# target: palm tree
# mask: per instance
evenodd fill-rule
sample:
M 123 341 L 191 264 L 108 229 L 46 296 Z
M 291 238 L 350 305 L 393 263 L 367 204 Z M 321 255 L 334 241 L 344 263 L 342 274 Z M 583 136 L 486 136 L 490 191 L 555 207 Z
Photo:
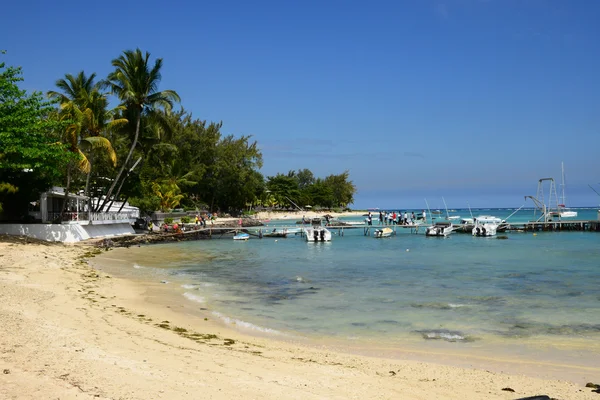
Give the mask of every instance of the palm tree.
M 176 92 L 171 90 L 157 91 L 161 78 L 162 58 L 157 58 L 151 68 L 149 60 L 150 56 L 148 52 L 143 53 L 139 48 L 134 50 L 125 50 L 122 55 L 112 61 L 115 71 L 110 73 L 104 85 L 110 88 L 113 94 L 117 95 L 121 101 L 121 105 L 127 108 L 135 117 L 135 131 L 129 152 L 111 186 L 106 194 L 104 201 L 99 209 L 101 211 L 109 200 L 118 182 L 121 178 L 131 159 L 138 142 L 140 129 L 140 122 L 143 114 L 150 115 L 158 109 L 170 110 L 175 102 L 180 102 L 180 97 Z
M 104 131 L 126 123 L 126 119 L 113 119 L 117 109 L 108 110 L 108 101 L 105 94 L 101 93 L 98 85 L 94 83 L 95 74 L 93 72 L 88 78 L 82 70 L 76 76 L 66 74 L 64 79 L 59 79 L 55 84 L 63 92 L 51 91 L 47 92 L 49 97 L 57 100 L 60 104 L 59 119 L 70 121 L 64 133 L 63 141 L 68 144 L 69 151 L 77 156 L 78 162 L 76 169 L 87 174 L 86 185 L 86 194 L 88 193 L 93 153 L 94 149 L 101 149 L 108 157 L 113 165 L 116 166 L 116 154 L 109 140 L 101 135 Z M 65 199 L 61 213 L 61 221 L 66 209 L 71 180 L 71 174 L 73 167 L 73 163 L 68 163 L 67 170 L 67 182 Z M 85 144 L 89 151 L 90 159 L 82 151 L 80 145 Z
M 57 80 L 55 84 L 63 92 L 50 91 L 47 93 L 50 98 L 58 100 L 61 105 L 72 102 L 80 106 L 86 101 L 88 94 L 92 92 L 98 86 L 94 84 L 94 80 L 97 74 L 93 73 L 88 77 L 86 76 L 84 71 L 81 71 L 75 76 L 66 73 L 65 78 Z

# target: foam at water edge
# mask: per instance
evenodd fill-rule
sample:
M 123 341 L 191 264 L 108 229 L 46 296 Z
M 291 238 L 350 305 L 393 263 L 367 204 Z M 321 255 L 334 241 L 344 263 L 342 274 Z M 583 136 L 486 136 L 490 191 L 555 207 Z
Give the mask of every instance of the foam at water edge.
M 139 265 L 136 263 L 134 263 L 133 266 L 133 268 L 138 269 L 144 268 L 144 267 Z
M 200 303 L 204 303 L 205 301 L 204 297 L 198 296 L 194 294 L 187 292 L 186 292 L 182 295 L 185 297 L 189 300 L 194 301 Z
M 270 328 L 266 328 L 255 325 L 238 319 L 234 319 L 226 316 L 216 311 L 213 311 L 212 314 L 221 319 L 224 323 L 231 325 L 235 325 L 247 329 L 275 335 L 283 335 L 281 332 Z
M 197 285 L 191 284 L 184 284 L 180 286 L 183 288 L 186 289 L 197 289 Z

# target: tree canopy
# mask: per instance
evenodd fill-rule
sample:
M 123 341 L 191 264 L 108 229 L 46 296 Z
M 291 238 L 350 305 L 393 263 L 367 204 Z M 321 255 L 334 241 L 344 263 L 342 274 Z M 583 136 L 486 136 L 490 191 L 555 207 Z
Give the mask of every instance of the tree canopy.
M 44 100 L 42 94 L 38 92 L 29 93 L 19 88 L 19 82 L 23 81 L 21 69 L 14 67 L 6 67 L 4 63 L 0 63 L 0 205 L 6 213 L 14 216 L 25 215 L 29 201 L 38 197 L 40 192 L 44 191 L 60 180 L 64 164 L 69 158 L 66 154 L 66 147 L 58 141 L 58 132 L 66 128 L 65 123 L 48 117 L 56 110 L 52 103 Z
M 258 206 L 288 208 L 320 207 L 327 208 L 343 208 L 352 203 L 356 188 L 350 180 L 348 170 L 336 176 L 317 177 L 307 168 L 265 178 L 260 171 L 263 166 L 263 157 L 257 141 L 251 136 L 222 134 L 223 122 L 209 122 L 196 118 L 184 108 L 174 110 L 173 106 L 181 100 L 174 90 L 159 90 L 163 60 L 159 58 L 152 60 L 149 53 L 138 49 L 125 51 L 112 61 L 113 71 L 104 79 L 96 80 L 96 74 L 82 71 L 75 74 L 66 74 L 56 81 L 56 89 L 47 93 L 50 100 L 45 100 L 39 92 L 28 94 L 17 86 L 22 79 L 20 69 L 0 65 L 0 203 L 4 203 L 4 213 L 13 217 L 27 215 L 27 204 L 38 199 L 39 194 L 53 185 L 67 186 L 67 193 L 81 191 L 96 199 L 90 211 L 114 210 L 111 206 L 114 201 L 126 201 L 146 212 L 179 208 L 236 213 Z M 110 109 L 111 96 L 119 105 Z

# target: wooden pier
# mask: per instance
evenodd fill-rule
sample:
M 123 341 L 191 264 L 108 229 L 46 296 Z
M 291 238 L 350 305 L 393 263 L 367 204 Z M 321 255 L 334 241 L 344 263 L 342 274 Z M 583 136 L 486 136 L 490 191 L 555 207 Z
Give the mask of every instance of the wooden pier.
M 536 222 L 514 223 L 508 224 L 506 231 L 522 231 L 526 232 L 545 231 L 583 231 L 600 232 L 600 221 L 596 220 L 580 220 L 566 221 L 561 221 Z
M 244 226 L 238 227 L 211 225 L 205 227 L 193 225 L 176 232 L 161 232 L 155 237 L 156 241 L 173 240 L 186 240 L 220 238 L 233 236 L 241 231 L 260 238 L 269 236 L 262 236 L 272 230 L 282 231 L 286 229 L 290 230 L 289 236 L 297 235 L 303 236 L 303 228 L 311 225 L 300 226 L 296 225 Z M 517 223 L 504 223 L 499 226 L 498 232 L 562 232 L 573 231 L 600 232 L 600 220 L 575 220 L 573 221 L 523 222 Z M 418 234 L 420 230 L 424 231 L 430 224 L 417 224 L 397 225 L 391 224 L 385 225 L 351 224 L 335 225 L 324 226 L 339 237 L 343 237 L 347 230 L 362 230 L 363 236 L 371 236 L 375 230 L 387 227 L 393 229 L 393 235 L 397 235 L 401 229 L 408 229 L 411 234 Z M 462 233 L 471 234 L 473 224 L 453 224 L 455 228 L 453 233 Z

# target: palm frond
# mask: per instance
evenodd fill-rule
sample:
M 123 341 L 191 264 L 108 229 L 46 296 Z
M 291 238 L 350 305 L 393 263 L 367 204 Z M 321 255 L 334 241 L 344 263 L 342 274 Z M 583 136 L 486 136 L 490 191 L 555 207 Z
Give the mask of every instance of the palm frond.
M 100 136 L 96 136 L 94 137 L 90 137 L 82 139 L 82 142 L 86 141 L 92 149 L 99 149 L 103 150 L 110 160 L 114 167 L 116 166 L 117 160 L 117 156 L 115 151 L 111 143 L 107 138 Z
M 89 161 L 83 152 L 79 149 L 78 148 L 76 153 L 77 153 L 79 157 L 78 166 L 77 164 L 78 169 L 84 173 L 89 173 L 91 168 L 91 165 Z

